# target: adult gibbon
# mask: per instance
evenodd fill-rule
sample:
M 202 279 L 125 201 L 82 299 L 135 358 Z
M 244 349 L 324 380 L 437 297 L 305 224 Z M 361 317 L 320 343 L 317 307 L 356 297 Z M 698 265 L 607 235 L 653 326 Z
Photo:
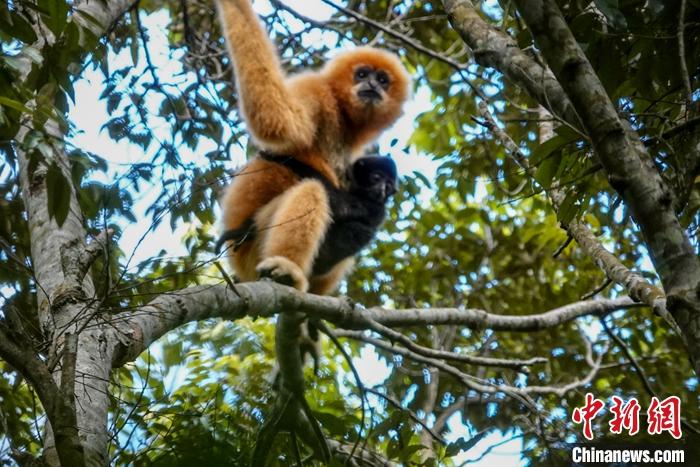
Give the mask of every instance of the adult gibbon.
M 222 201 L 224 230 L 239 230 L 251 217 L 260 228 L 259 235 L 231 253 L 230 259 L 238 277 L 245 281 L 268 277 L 301 290 L 322 294 L 332 292 L 352 261 L 342 261 L 323 274 L 313 271 L 313 264 L 331 221 L 331 213 L 326 189 L 319 179 L 301 177 L 286 165 L 270 159 L 275 158 L 296 160 L 315 170 L 337 189 L 350 166 L 376 138 L 400 116 L 402 105 L 409 96 L 410 78 L 397 57 L 385 51 L 364 47 L 341 53 L 319 70 L 290 77 L 284 75 L 274 48 L 253 10 L 250 0 L 218 0 L 218 8 L 233 62 L 240 109 L 256 146 L 269 156 L 252 158 L 235 176 Z
M 350 172 L 350 181 L 347 189 L 338 189 L 318 172 L 294 159 L 279 160 L 302 179 L 315 179 L 321 181 L 326 189 L 331 216 L 331 223 L 312 265 L 312 276 L 321 276 L 331 271 L 335 265 L 355 255 L 371 241 L 384 220 L 386 213 L 385 204 L 396 191 L 397 171 L 394 161 L 387 157 L 362 157 L 354 163 Z M 233 242 L 232 250 L 240 249 L 245 243 L 254 241 L 266 226 L 257 226 L 252 216 L 238 229 L 225 231 L 217 242 L 215 249 L 217 253 L 225 242 Z M 262 158 L 268 157 L 263 153 Z

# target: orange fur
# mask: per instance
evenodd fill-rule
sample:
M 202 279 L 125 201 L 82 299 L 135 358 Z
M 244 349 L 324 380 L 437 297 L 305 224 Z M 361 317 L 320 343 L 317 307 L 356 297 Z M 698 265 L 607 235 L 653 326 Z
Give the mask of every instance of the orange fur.
M 333 293 L 342 279 L 347 275 L 354 265 L 354 258 L 346 258 L 346 259 L 337 264 L 327 273 L 321 276 L 314 276 L 311 281 L 309 287 L 309 292 L 320 295 L 327 295 Z
M 289 78 L 282 72 L 277 55 L 249 0 L 218 0 L 218 7 L 234 66 L 240 108 L 254 142 L 261 149 L 299 159 L 322 173 L 337 186 L 354 159 L 402 114 L 401 107 L 410 94 L 410 78 L 397 57 L 385 51 L 364 47 L 342 53 L 331 60 L 319 71 L 303 73 Z M 223 198 L 224 226 L 226 230 L 239 228 L 251 215 L 266 232 L 253 242 L 248 242 L 232 254 L 231 262 L 241 280 L 253 280 L 262 272 L 277 278 L 284 276 L 305 291 L 309 282 L 298 279 L 301 274 L 324 293 L 330 293 L 342 277 L 346 267 L 341 264 L 324 278 L 309 277 L 314 258 L 330 221 L 325 191 L 320 183 L 300 180 L 286 167 L 255 157 L 235 177 Z M 370 105 L 358 98 L 353 72 L 360 66 L 368 66 L 385 71 L 391 80 L 388 89 L 382 91 L 382 99 Z
M 300 274 L 307 278 L 310 274 L 314 259 L 330 222 L 330 212 L 325 189 L 321 183 L 315 180 L 306 180 L 298 183 L 281 195 L 274 209 L 269 216 L 265 213 L 266 207 L 261 211 L 263 217 L 269 219 L 267 224 L 256 215 L 256 222 L 263 234 L 261 254 L 262 258 L 285 257 L 297 266 L 297 270 L 289 271 L 289 274 L 296 278 Z M 260 264 L 257 268 L 259 272 L 267 268 Z M 294 280 L 295 284 L 302 281 Z M 307 287 L 302 288 L 305 292 Z

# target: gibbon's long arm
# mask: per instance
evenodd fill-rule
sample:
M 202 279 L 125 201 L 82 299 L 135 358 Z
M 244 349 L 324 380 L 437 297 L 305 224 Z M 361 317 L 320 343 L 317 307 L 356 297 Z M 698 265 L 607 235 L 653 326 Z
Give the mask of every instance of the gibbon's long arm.
M 249 0 L 217 0 L 224 33 L 233 61 L 240 102 L 239 107 L 242 111 L 251 133 L 260 145 L 273 151 L 292 151 L 308 148 L 312 145 L 316 130 L 313 99 L 307 99 L 304 103 L 298 94 L 290 92 L 280 65 L 278 57 Z

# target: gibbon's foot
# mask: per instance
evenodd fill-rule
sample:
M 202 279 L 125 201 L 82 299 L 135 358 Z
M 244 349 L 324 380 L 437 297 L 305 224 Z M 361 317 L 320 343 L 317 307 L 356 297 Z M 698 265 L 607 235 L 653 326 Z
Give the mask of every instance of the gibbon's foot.
M 273 256 L 263 260 L 257 265 L 256 270 L 261 278 L 270 278 L 276 282 L 281 284 L 290 286 L 305 293 L 308 289 L 308 281 L 302 270 L 293 261 L 281 256 Z

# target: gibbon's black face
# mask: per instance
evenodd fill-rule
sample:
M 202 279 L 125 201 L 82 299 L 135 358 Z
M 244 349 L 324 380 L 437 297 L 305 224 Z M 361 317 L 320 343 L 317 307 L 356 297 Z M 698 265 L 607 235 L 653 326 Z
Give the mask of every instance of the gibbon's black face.
M 397 191 L 397 171 L 396 166 L 392 159 L 388 157 L 376 156 L 359 158 L 353 165 L 353 185 L 355 185 L 357 193 L 362 196 L 383 203 Z
M 391 84 L 389 76 L 384 70 L 375 68 L 368 65 L 361 65 L 355 69 L 353 78 L 357 95 L 361 101 L 371 105 L 377 104 L 383 100 L 386 92 Z

